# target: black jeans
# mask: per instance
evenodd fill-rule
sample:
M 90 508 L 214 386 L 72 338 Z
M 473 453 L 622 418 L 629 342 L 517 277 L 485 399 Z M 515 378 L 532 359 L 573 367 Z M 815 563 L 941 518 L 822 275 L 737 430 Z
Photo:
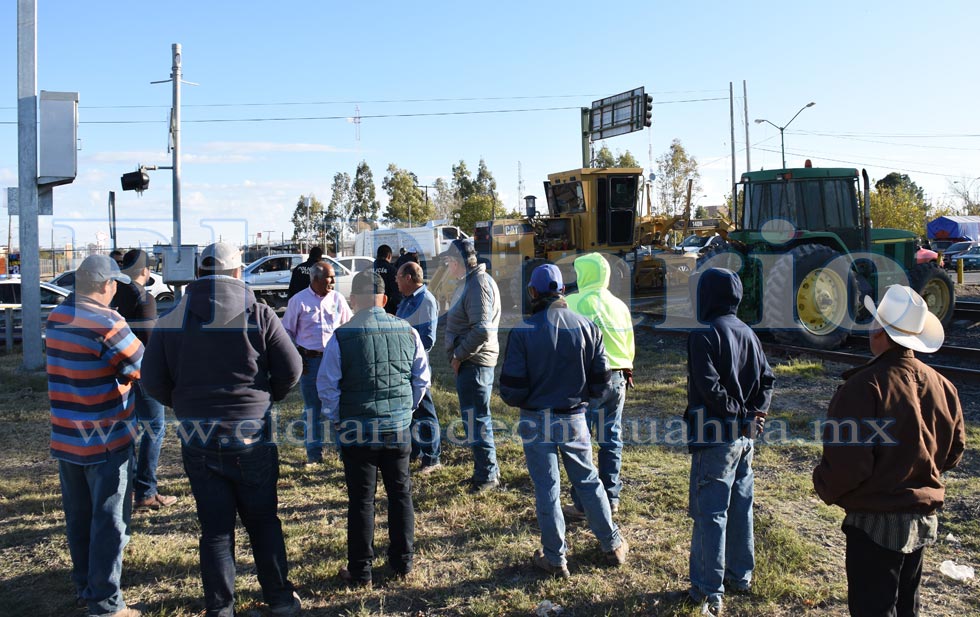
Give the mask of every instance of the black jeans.
M 240 517 L 250 539 L 258 577 L 265 601 L 271 608 L 292 603 L 293 586 L 288 580 L 288 567 L 281 523 L 277 514 L 277 485 L 279 474 L 278 448 L 274 445 L 259 444 L 242 449 L 206 449 L 184 445 L 182 449 L 183 462 L 196 503 L 198 518 L 201 526 L 200 549 L 201 574 L 208 617 L 234 617 L 235 562 L 234 557 L 236 512 Z
M 845 525 L 844 530 L 847 539 L 846 552 L 846 570 L 848 585 L 848 604 L 851 617 L 916 617 L 919 612 L 919 588 L 922 572 L 923 549 L 907 554 L 886 549 L 873 542 L 864 531 Z
M 342 452 L 346 483 L 349 497 L 347 529 L 348 553 L 348 568 L 354 581 L 370 582 L 374 556 L 373 541 L 374 535 L 375 495 L 379 469 L 388 498 L 388 519 L 389 537 L 388 564 L 397 574 L 404 575 L 411 570 L 414 553 L 414 516 L 409 469 L 411 446 L 410 431 L 380 435 L 374 445 L 343 445 Z

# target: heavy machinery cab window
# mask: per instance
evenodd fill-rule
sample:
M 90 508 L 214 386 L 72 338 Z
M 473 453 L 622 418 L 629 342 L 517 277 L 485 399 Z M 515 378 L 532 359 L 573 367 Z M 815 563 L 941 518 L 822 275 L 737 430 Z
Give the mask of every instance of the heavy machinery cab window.
M 596 239 L 598 244 L 621 245 L 630 245 L 633 241 L 635 209 L 637 201 L 637 176 L 614 176 L 607 178 L 599 178 L 597 182 Z
M 489 224 L 478 226 L 474 229 L 474 246 L 479 255 L 489 255 L 491 251 L 491 239 L 490 232 L 491 230 Z
M 581 182 L 577 181 L 551 185 L 548 190 L 549 196 L 549 206 L 551 207 L 553 216 L 570 213 L 584 211 L 585 207 L 585 201 Z
M 573 249 L 573 242 L 571 236 L 571 219 L 563 218 L 558 219 L 544 219 L 538 229 L 538 244 L 541 250 L 545 252 Z
M 769 221 L 775 219 L 785 219 L 801 230 L 856 229 L 860 227 L 861 220 L 857 198 L 857 189 L 854 179 L 820 179 L 815 180 L 783 181 L 745 184 L 744 189 L 746 197 L 742 225 L 743 229 L 758 230 Z

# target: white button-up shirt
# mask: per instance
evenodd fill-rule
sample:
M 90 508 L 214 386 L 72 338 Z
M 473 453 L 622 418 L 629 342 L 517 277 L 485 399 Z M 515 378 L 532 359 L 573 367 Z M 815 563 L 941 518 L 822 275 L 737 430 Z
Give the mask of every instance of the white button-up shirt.
M 332 290 L 322 297 L 317 294 L 308 286 L 289 300 L 287 308 L 281 323 L 293 341 L 297 346 L 313 351 L 323 351 L 336 328 L 350 320 L 352 312 L 346 300 L 339 292 Z

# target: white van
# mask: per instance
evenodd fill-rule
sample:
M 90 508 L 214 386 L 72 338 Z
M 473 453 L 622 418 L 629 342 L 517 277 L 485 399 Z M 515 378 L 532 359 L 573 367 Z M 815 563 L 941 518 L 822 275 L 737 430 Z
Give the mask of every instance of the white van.
M 427 262 L 433 262 L 438 255 L 448 249 L 453 240 L 469 238 L 467 234 L 455 226 L 447 225 L 429 225 L 422 227 L 391 229 L 383 229 L 360 232 L 355 238 L 354 251 L 356 255 L 374 258 L 378 247 L 385 244 L 391 247 L 396 260 L 401 248 L 409 249 L 418 248 L 421 253 L 420 260 Z

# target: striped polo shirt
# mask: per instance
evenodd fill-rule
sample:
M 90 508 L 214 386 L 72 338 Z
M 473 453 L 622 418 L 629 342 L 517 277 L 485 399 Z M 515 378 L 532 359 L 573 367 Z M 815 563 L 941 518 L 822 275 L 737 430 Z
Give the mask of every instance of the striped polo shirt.
M 134 415 L 135 399 L 131 394 L 131 381 L 140 378 L 140 366 L 144 349 L 123 318 L 115 311 L 85 296 L 72 294 L 64 303 L 52 311 L 47 321 L 46 332 L 47 370 L 51 417 L 51 455 L 56 459 L 82 465 L 96 464 L 105 461 L 108 454 L 130 446 L 135 432 Z

